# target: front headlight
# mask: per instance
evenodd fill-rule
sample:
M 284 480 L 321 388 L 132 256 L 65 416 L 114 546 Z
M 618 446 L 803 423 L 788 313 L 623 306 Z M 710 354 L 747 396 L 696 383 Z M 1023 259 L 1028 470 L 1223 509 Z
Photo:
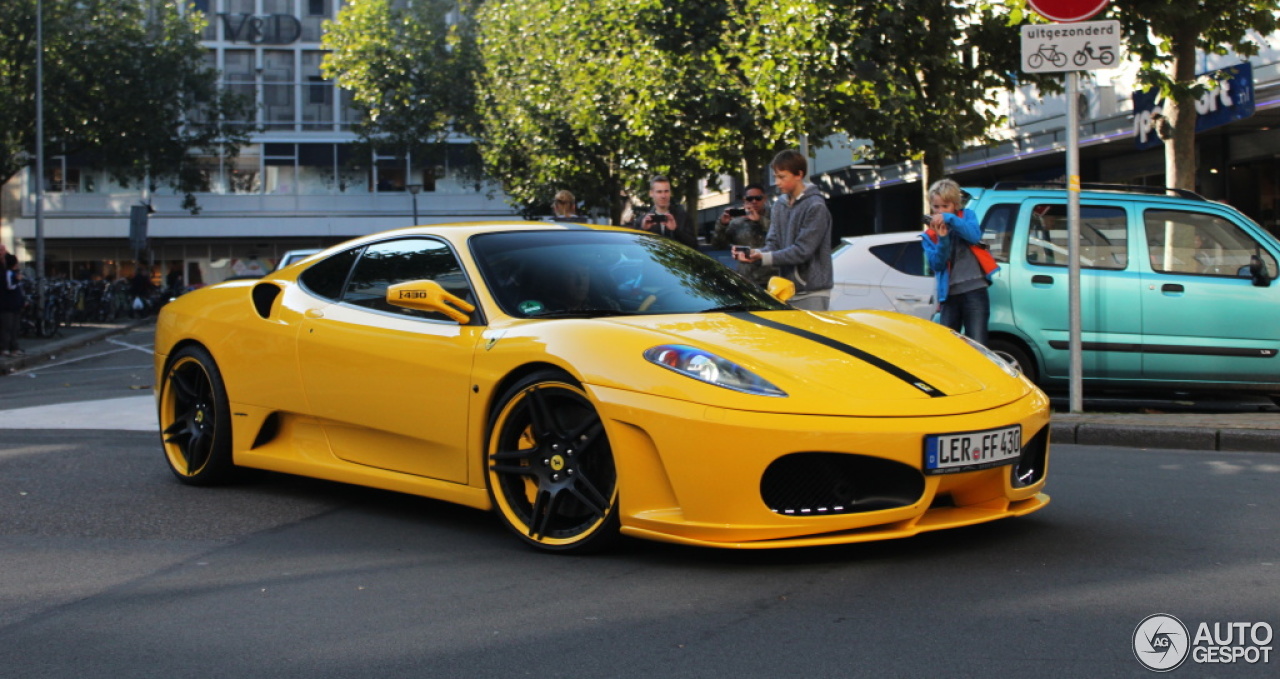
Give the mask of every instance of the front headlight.
M 787 397 L 786 393 L 772 384 L 733 362 L 706 351 L 685 345 L 660 345 L 644 351 L 644 357 L 652 363 L 704 382 L 736 391 L 764 396 Z
M 980 353 L 986 357 L 1002 369 L 1008 375 L 1015 378 L 1019 376 L 1020 371 L 997 354 L 982 344 L 960 333 L 954 333 Z

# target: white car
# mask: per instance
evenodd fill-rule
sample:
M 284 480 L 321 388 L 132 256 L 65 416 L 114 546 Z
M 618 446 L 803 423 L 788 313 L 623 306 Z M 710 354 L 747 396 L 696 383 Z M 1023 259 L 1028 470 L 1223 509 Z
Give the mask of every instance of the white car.
M 935 286 L 933 275 L 927 274 L 919 230 L 843 238 L 840 246 L 833 252 L 834 286 L 830 303 L 831 310 L 875 309 L 895 311 L 925 319 L 931 319 L 936 311 Z
M 312 255 L 322 251 L 322 248 L 309 248 L 305 249 L 299 249 L 287 251 L 280 259 L 274 270 L 279 270 Z

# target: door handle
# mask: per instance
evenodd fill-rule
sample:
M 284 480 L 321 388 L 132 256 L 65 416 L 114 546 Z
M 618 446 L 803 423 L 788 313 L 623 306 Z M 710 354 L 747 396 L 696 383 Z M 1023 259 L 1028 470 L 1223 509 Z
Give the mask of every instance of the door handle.
M 1171 293 L 1181 293 L 1186 291 L 1183 285 L 1179 284 L 1167 283 L 1169 284 L 1163 284 L 1161 288 L 1162 292 Z
M 307 309 L 304 313 L 305 317 L 312 319 L 316 319 L 323 318 L 324 314 L 322 309 Z
M 926 298 L 916 295 L 901 295 L 896 297 L 897 300 L 907 302 L 922 302 Z
M 1053 277 L 1048 275 L 1034 275 L 1030 281 L 1034 284 L 1043 284 L 1050 285 L 1054 283 Z

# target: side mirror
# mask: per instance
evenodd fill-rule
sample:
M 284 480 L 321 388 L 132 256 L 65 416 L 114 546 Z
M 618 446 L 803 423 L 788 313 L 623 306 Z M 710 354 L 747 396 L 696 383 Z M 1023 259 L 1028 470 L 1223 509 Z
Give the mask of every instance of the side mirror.
M 1260 257 L 1254 254 L 1251 258 L 1248 270 L 1250 277 L 1251 275 L 1253 285 L 1259 287 L 1269 287 L 1271 283 L 1272 279 L 1268 274 L 1264 265 Z
M 768 281 L 767 290 L 770 294 L 781 301 L 785 302 L 795 295 L 795 286 L 793 282 L 785 278 L 774 276 Z
M 419 280 L 396 284 L 389 287 L 385 299 L 388 304 L 404 308 L 440 313 L 461 324 L 469 323 L 469 313 L 476 309 L 473 305 L 446 291 L 439 283 L 429 280 Z

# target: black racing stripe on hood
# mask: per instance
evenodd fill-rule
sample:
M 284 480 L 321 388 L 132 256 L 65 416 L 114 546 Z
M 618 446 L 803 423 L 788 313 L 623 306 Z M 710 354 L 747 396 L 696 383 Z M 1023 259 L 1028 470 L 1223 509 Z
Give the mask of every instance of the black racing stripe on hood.
M 727 315 L 741 320 L 755 323 L 813 341 L 855 357 L 876 367 L 898 378 L 932 397 L 941 397 L 947 395 L 916 376 L 881 358 L 852 346 L 812 332 L 766 319 L 748 312 L 732 312 Z

